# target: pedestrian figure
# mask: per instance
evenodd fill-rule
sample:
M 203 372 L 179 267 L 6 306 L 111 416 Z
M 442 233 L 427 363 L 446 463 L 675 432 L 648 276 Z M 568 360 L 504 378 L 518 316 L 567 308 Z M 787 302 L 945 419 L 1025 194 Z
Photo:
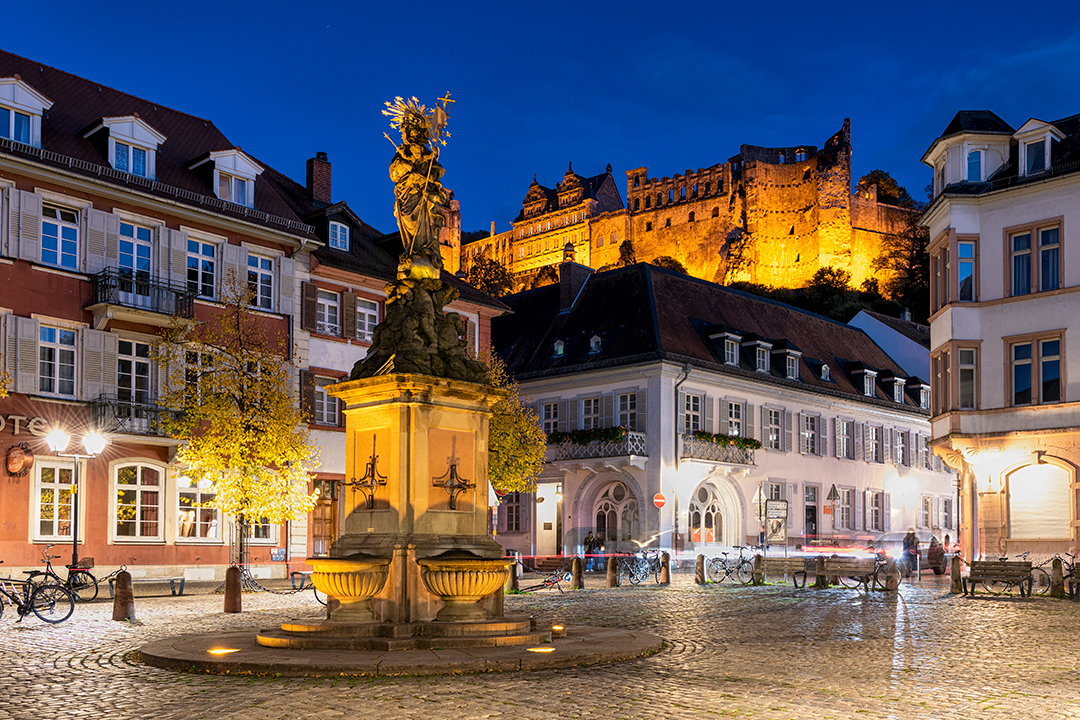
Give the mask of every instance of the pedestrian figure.
M 909 529 L 903 540 L 902 565 L 905 578 L 910 577 L 915 567 L 917 566 L 919 541 L 913 527 Z
M 591 531 L 590 531 L 584 541 L 584 549 L 586 556 L 586 571 L 591 572 L 594 570 L 595 563 L 596 539 Z

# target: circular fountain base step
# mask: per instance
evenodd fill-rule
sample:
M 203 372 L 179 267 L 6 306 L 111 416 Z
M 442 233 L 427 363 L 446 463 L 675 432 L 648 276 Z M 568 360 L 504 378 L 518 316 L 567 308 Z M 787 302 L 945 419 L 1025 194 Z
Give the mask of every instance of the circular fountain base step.
M 293 620 L 281 624 L 280 628 L 261 631 L 256 637 L 258 644 L 267 647 L 304 649 L 389 650 L 490 647 L 535 644 L 549 638 L 551 627 L 538 627 L 533 619 L 522 616 L 483 621 L 396 623 L 342 623 L 319 619 Z

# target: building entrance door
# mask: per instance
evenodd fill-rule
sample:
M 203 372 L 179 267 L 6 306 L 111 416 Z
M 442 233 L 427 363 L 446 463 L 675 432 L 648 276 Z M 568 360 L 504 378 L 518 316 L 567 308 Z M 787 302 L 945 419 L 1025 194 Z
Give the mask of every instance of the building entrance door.
M 312 546 L 311 551 L 313 557 L 327 557 L 329 548 L 337 536 L 336 532 L 338 508 L 336 496 L 336 482 L 329 480 L 315 480 L 315 486 L 320 492 L 319 500 L 312 512 Z
M 804 497 L 804 530 L 805 540 L 815 539 L 818 535 L 818 511 L 817 504 L 818 486 L 806 486 Z

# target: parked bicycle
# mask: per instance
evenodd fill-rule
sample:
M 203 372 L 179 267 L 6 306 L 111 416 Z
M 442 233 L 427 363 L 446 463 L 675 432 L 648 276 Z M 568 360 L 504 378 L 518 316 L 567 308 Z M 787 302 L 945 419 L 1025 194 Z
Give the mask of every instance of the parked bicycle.
M 19 616 L 18 623 L 31 612 L 44 622 L 54 624 L 62 622 L 70 617 L 74 609 L 74 596 L 65 588 L 56 584 L 35 584 L 28 580 L 18 580 L 11 578 L 0 578 L 0 616 L 5 605 L 14 605 Z
M 23 571 L 30 577 L 26 579 L 34 585 L 54 584 L 62 586 L 70 592 L 76 601 L 83 602 L 90 602 L 97 598 L 99 590 L 98 581 L 87 567 L 67 565 L 68 574 L 66 579 L 61 578 L 54 570 L 51 563 L 51 559 L 58 559 L 62 556 L 49 555 L 49 550 L 56 545 L 50 544 L 43 549 L 41 562 L 45 564 L 45 570 Z
M 531 572 L 540 575 L 540 581 L 536 584 L 520 588 L 520 592 L 532 592 L 547 589 L 554 587 L 563 592 L 561 585 L 562 582 L 570 582 L 572 579 L 572 571 L 566 565 L 573 562 L 571 559 L 561 561 L 559 566 L 554 571 L 546 572 L 532 569 L 522 565 L 526 572 Z
M 659 584 L 662 564 L 660 550 L 642 550 L 639 554 L 626 556 L 619 560 L 618 584 L 622 586 L 624 578 L 634 585 L 637 585 L 647 578 L 650 574 L 654 576 L 656 583 Z
M 903 560 L 893 560 L 883 551 L 876 551 L 874 568 L 870 578 L 870 587 L 875 590 L 885 590 L 889 573 L 894 563 L 897 567 L 897 583 L 903 583 L 904 573 L 902 569 Z M 856 588 L 862 584 L 862 578 L 856 577 L 846 577 L 841 575 L 837 577 L 841 586 L 848 588 Z
M 720 583 L 729 578 L 744 585 L 750 584 L 754 577 L 754 565 L 752 559 L 744 554 L 745 546 L 735 546 L 739 551 L 739 557 L 728 559 L 729 552 L 721 552 L 722 557 L 711 558 L 708 562 L 706 568 L 706 577 L 709 582 Z
M 1049 590 L 1051 578 L 1049 572 L 1041 566 L 1033 566 L 1030 575 L 1031 583 L 1030 588 L 1032 593 L 1045 594 Z M 1002 580 L 983 580 L 982 584 L 985 590 L 992 593 L 1002 593 L 1011 591 L 1012 587 L 1015 583 Z M 1017 555 L 1012 559 L 1022 561 L 1028 561 L 1030 554 L 1030 550 Z M 1003 562 L 1010 560 L 1006 555 L 997 559 Z M 1041 564 L 1045 565 L 1052 562 L 1052 558 Z

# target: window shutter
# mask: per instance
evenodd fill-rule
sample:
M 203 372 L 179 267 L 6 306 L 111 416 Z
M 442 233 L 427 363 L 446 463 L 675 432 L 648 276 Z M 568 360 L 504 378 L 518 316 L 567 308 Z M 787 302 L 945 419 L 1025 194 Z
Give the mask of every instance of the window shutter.
M 315 375 L 311 371 L 305 370 L 300 370 L 300 392 L 301 410 L 304 416 L 305 422 L 312 423 L 315 400 Z
M 862 423 L 853 422 L 851 431 L 852 433 L 851 441 L 853 446 L 853 458 L 856 460 L 864 460 L 865 453 L 863 445 L 864 441 L 864 428 Z
M 886 492 L 882 492 L 883 500 L 883 511 L 882 509 L 883 517 L 883 529 L 885 533 L 891 531 L 891 495 Z
M 719 420 L 720 434 L 729 435 L 729 417 L 728 400 L 725 398 L 721 398 L 719 402 Z
M 935 497 L 931 499 L 932 507 L 932 513 L 930 521 L 931 527 L 942 527 L 941 518 L 942 515 L 941 508 L 942 503 L 940 498 Z
M 317 297 L 318 291 L 317 287 L 314 283 L 306 282 L 302 282 L 302 302 L 300 324 L 301 329 L 314 332 L 317 327 Z
M 36 394 L 39 388 L 38 381 L 38 354 L 39 321 L 33 318 L 24 318 L 9 314 L 6 318 L 7 336 L 7 349 L 6 358 L 7 370 L 13 381 L 13 391 L 22 394 Z
M 643 433 L 647 432 L 647 390 L 640 390 L 636 392 L 637 414 L 637 431 Z
M 248 252 L 246 248 L 229 243 L 224 243 L 222 247 L 222 263 L 224 270 L 223 278 L 227 284 L 229 281 L 230 275 L 235 278 L 238 287 L 243 287 L 247 280 L 247 260 Z
M 743 411 L 744 436 L 748 438 L 754 438 L 754 423 L 755 405 L 744 402 Z
M 864 530 L 864 493 L 858 492 L 852 489 L 851 494 L 855 505 L 853 522 L 849 529 L 854 530 Z
M 676 435 L 684 434 L 686 426 L 686 412 L 685 412 L 687 393 L 679 391 L 677 395 L 677 401 L 678 405 L 677 410 L 677 416 Z
M 783 432 L 783 450 L 786 452 L 790 452 L 793 448 L 792 428 L 793 418 L 793 414 L 785 410 L 782 412 Z
M 106 258 L 106 240 L 107 218 L 116 217 L 97 209 L 90 209 L 86 211 L 87 221 L 86 252 L 85 271 L 90 274 L 96 274 L 105 269 L 108 265 Z
M 834 418 L 833 427 L 834 447 L 835 451 L 833 454 L 838 458 L 843 457 L 841 453 L 841 444 L 838 442 L 841 435 L 840 430 L 840 425 L 841 421 L 840 418 Z
M 574 430 L 579 429 L 578 420 L 578 407 L 581 400 L 574 398 L 566 401 L 566 425 L 568 430 Z
M 342 338 L 357 340 L 357 299 L 355 294 L 350 291 L 344 291 L 341 295 L 341 305 L 340 312 L 341 318 Z
M 18 258 L 34 262 L 40 261 L 40 239 L 42 202 L 41 197 L 32 192 L 22 191 L 13 188 L 9 196 L 10 212 L 10 241 L 17 243 L 17 247 L 11 248 L 11 254 Z
M 558 414 L 557 423 L 557 427 L 558 431 L 563 432 L 567 431 L 567 401 L 561 399 L 557 404 L 557 410 Z
M 829 439 L 828 424 L 826 419 L 819 417 L 818 422 L 819 431 L 818 454 L 820 456 L 826 456 L 830 454 L 829 449 Z
M 530 525 L 531 511 L 535 504 L 534 500 L 535 496 L 533 493 L 528 493 L 520 492 L 518 496 L 520 506 L 519 513 L 521 532 L 526 533 L 530 532 Z
M 167 277 L 171 283 L 179 287 L 186 287 L 187 281 L 187 252 L 188 234 L 182 231 L 166 228 L 164 233 L 168 240 L 168 252 L 170 259 L 170 272 Z M 164 254 L 165 251 L 163 247 L 160 251 Z
M 118 336 L 108 332 L 89 329 L 83 329 L 80 334 L 82 373 L 81 400 L 92 401 L 103 395 L 114 395 L 116 391 L 117 374 Z
M 607 428 L 615 426 L 614 415 L 614 409 L 615 397 L 613 393 L 607 393 L 602 396 L 602 410 L 601 427 Z
M 278 298 L 278 313 L 291 316 L 294 312 L 295 288 L 296 260 L 287 257 L 277 258 L 276 268 L 279 297 Z
M 888 428 L 882 428 L 883 441 L 883 445 L 885 453 L 884 462 L 896 465 L 896 456 L 894 444 L 893 430 Z
M 472 358 L 477 357 L 477 326 L 475 322 L 469 319 L 463 318 L 466 327 L 465 336 L 467 346 L 466 351 L 467 355 Z
M 799 454 L 805 454 L 808 452 L 807 433 L 807 417 L 804 413 L 799 413 Z
M 797 497 L 797 485 L 793 483 L 786 483 L 785 490 L 785 498 L 787 501 L 787 515 L 786 519 L 789 536 L 795 529 L 795 508 Z
M 761 406 L 760 411 L 760 437 L 764 445 L 766 440 L 768 437 L 768 408 L 765 406 Z
M 711 433 L 715 432 L 714 427 L 715 427 L 714 420 L 716 398 L 703 394 L 702 399 L 704 413 L 703 425 L 702 429 L 707 432 Z

